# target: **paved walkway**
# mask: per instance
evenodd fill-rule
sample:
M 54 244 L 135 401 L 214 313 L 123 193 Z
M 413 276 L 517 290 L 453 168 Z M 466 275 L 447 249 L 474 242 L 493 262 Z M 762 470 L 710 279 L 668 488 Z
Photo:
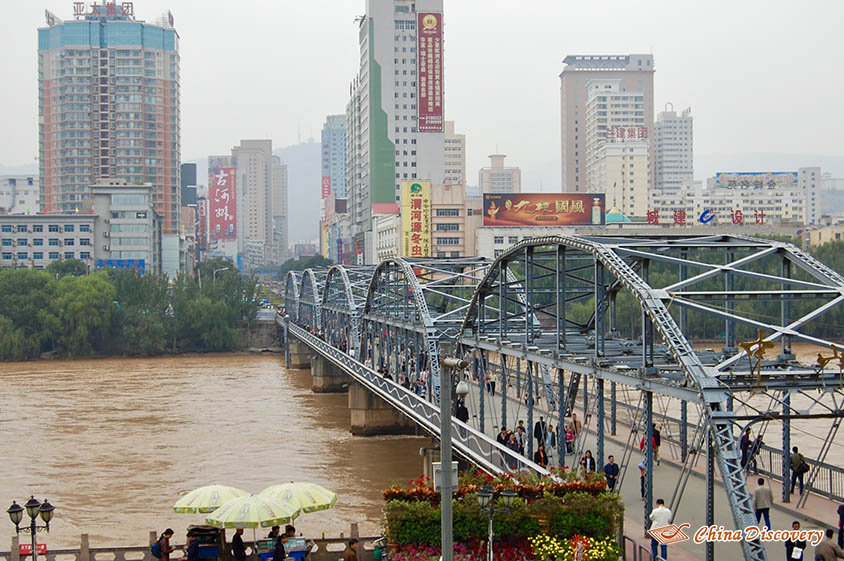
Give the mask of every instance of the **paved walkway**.
M 806 507 L 797 512 L 793 504 L 783 504 L 776 501 L 771 513 L 772 526 L 777 529 L 789 529 L 793 520 L 800 520 L 804 529 L 837 527 L 837 503 L 824 497 L 810 494 Z M 622 465 L 621 497 L 626 509 L 625 534 L 649 546 L 650 540 L 644 537 L 643 525 L 646 515 L 644 503 L 640 498 L 640 482 L 638 466 L 644 456 L 638 450 L 638 438 L 636 449 L 630 457 L 627 472 Z M 687 486 L 674 520 L 677 524 L 690 523 L 692 532 L 705 524 L 705 455 L 701 455 Z M 682 463 L 671 454 L 680 454 L 669 446 L 663 446 L 660 465 L 654 468 L 654 499 L 663 498 L 669 502 L 680 478 Z M 500 431 L 501 397 L 498 392 L 490 403 L 490 394 L 485 394 L 485 433 L 493 437 Z M 609 430 L 605 434 L 605 456 L 614 455 L 617 463 L 622 461 L 629 428 L 618 422 L 618 436 L 609 436 Z M 719 487 L 715 493 L 715 523 L 729 529 L 734 527 L 728 501 L 720 484 L 720 477 L 715 476 Z M 705 547 L 688 542 L 669 547 L 670 559 L 683 559 L 691 561 L 705 558 Z M 511 429 L 517 424 L 516 420 L 524 420 L 527 426 L 527 405 L 512 397 L 515 393 L 512 387 L 508 397 L 506 426 Z M 467 406 L 472 414 L 469 423 L 477 429 L 480 425 L 478 415 L 480 389 L 477 382 L 470 382 L 471 391 L 467 399 Z M 716 544 L 716 559 L 740 559 L 742 555 L 739 546 L 727 544 Z M 595 456 L 597 442 L 595 432 L 596 425 L 593 417 L 586 427 L 585 441 L 581 446 L 582 450 L 591 449 Z M 549 414 L 543 407 L 535 406 L 534 411 L 534 423 L 543 415 L 550 424 L 557 424 L 557 414 Z M 769 559 L 781 558 L 784 554 L 784 544 L 768 544 Z M 781 496 L 780 482 L 773 482 L 775 499 Z M 567 465 L 575 464 L 573 456 L 566 455 Z M 756 476 L 751 476 L 751 492 L 756 486 Z M 583 410 L 577 409 L 578 417 L 583 420 Z M 532 438 L 533 427 L 528 427 L 528 435 Z

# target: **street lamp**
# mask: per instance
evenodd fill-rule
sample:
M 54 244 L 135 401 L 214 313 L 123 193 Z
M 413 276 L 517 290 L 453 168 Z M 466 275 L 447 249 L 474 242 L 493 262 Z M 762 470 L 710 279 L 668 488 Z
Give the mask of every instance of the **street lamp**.
M 488 561 L 493 561 L 493 523 L 495 512 L 494 491 L 488 483 L 482 489 L 477 492 L 477 498 L 482 510 L 487 510 L 489 521 L 488 546 Z M 507 489 L 499 493 L 507 512 L 509 512 L 514 498 L 516 497 L 516 493 L 512 489 Z
M 443 359 L 441 364 L 445 367 L 445 380 L 441 385 L 440 408 L 440 445 L 440 456 L 442 471 L 440 488 L 441 498 L 441 527 L 442 561 L 453 561 L 452 494 L 453 489 L 452 472 L 452 437 L 451 433 L 453 410 L 452 398 L 453 370 L 464 370 L 468 365 L 467 361 L 453 357 L 448 357 Z
M 212 274 L 212 284 L 215 284 L 216 280 L 216 275 L 217 273 L 223 271 L 231 269 L 228 265 L 227 267 L 219 268 L 220 269 L 215 269 Z
M 11 521 L 15 526 L 17 535 L 22 532 L 31 534 L 32 550 L 32 561 L 37 561 L 37 550 L 36 533 L 40 530 L 45 530 L 49 532 L 49 524 L 53 516 L 54 508 L 46 499 L 42 504 L 32 496 L 22 507 L 14 501 L 7 511 Z M 30 527 L 20 527 L 25 509 L 31 520 Z M 36 522 L 39 515 L 45 524 L 44 526 L 38 526 Z

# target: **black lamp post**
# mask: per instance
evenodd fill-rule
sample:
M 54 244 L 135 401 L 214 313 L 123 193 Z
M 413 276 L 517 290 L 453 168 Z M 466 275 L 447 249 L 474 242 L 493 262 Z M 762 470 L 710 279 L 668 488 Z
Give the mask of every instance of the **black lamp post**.
M 487 510 L 489 521 L 488 548 L 488 561 L 493 561 L 493 523 L 495 512 L 494 491 L 488 483 L 477 494 L 477 498 L 482 510 Z M 514 498 L 516 497 L 516 493 L 512 489 L 508 489 L 501 492 L 500 496 L 507 512 L 509 512 Z
M 37 546 L 36 533 L 40 530 L 45 530 L 49 532 L 49 524 L 53 516 L 54 508 L 46 499 L 42 504 L 32 496 L 22 507 L 14 501 L 7 511 L 10 518 L 16 529 L 17 535 L 22 532 L 31 534 L 32 550 L 32 561 L 37 561 Z M 29 527 L 19 527 L 25 510 L 30 518 L 31 522 Z M 37 526 L 37 519 L 39 515 L 45 524 L 44 526 Z

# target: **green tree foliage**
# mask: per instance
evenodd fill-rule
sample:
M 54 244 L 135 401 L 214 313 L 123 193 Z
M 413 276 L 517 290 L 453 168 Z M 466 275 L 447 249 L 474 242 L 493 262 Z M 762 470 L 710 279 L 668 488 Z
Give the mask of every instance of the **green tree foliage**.
M 50 274 L 57 278 L 61 278 L 65 276 L 84 276 L 87 272 L 87 266 L 83 261 L 75 259 L 68 259 L 51 262 L 46 269 Z
M 110 333 L 111 319 L 116 291 L 105 272 L 97 272 L 83 277 L 65 276 L 58 283 L 49 313 L 53 316 L 48 326 L 58 349 L 72 356 L 84 355 L 91 356 Z
M 284 262 L 278 269 L 278 278 L 284 279 L 289 271 L 296 270 L 303 270 L 311 268 L 327 267 L 333 265 L 332 261 L 320 255 L 315 255 L 313 256 L 301 259 L 291 259 Z

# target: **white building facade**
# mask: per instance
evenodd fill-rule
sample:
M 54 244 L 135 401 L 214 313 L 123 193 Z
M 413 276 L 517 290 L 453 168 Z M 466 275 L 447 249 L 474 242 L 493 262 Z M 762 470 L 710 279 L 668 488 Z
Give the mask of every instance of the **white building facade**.
M 39 200 L 40 194 L 38 177 L 30 175 L 2 175 L 0 179 L 0 214 L 35 214 L 41 211 Z
M 678 115 L 669 103 L 664 111 L 659 113 L 653 128 L 655 183 L 655 189 L 672 188 L 678 188 L 683 184 L 694 180 L 693 143 L 693 120 L 690 107 L 686 109 Z

